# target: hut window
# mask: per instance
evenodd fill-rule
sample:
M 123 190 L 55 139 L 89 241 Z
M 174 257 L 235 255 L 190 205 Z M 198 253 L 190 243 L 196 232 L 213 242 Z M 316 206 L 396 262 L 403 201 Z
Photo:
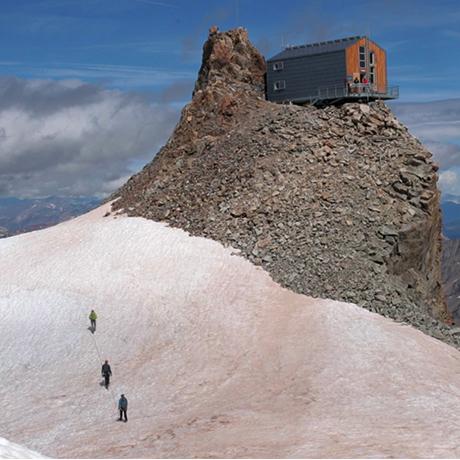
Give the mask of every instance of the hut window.
M 375 83 L 375 68 L 376 67 L 372 66 L 370 68 L 370 83 L 373 84 Z
M 370 52 L 369 55 L 369 59 L 370 65 L 374 65 L 375 63 L 375 56 L 374 52 Z
M 359 48 L 359 56 L 360 66 L 361 68 L 365 68 L 366 66 L 365 47 L 361 46 Z
M 277 91 L 282 90 L 286 88 L 286 84 L 285 80 L 279 80 L 281 81 L 276 81 L 274 84 L 274 90 Z
M 284 62 L 280 61 L 282 62 L 277 62 L 273 64 L 273 69 L 274 71 L 278 71 L 283 70 L 284 66 Z

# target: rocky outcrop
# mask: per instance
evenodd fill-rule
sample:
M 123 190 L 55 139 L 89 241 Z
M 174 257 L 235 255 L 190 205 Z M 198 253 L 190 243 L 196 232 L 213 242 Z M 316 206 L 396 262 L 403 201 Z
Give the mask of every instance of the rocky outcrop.
M 349 104 L 318 109 L 310 106 L 278 105 L 265 101 L 263 76 L 265 69 L 264 60 L 247 39 L 246 31 L 238 29 L 224 33 L 212 32 L 204 47 L 203 60 L 192 101 L 183 111 L 180 121 L 169 141 L 152 162 L 123 186 L 112 198 L 118 198 L 113 209 L 164 222 L 184 229 L 192 234 L 215 239 L 240 250 L 242 255 L 266 269 L 276 281 L 295 291 L 310 295 L 354 302 L 368 309 L 413 325 L 451 343 L 457 342 L 443 323 L 450 320 L 441 292 L 441 225 L 436 167 L 430 153 L 398 121 L 383 103 Z
M 443 247 L 442 268 L 444 284 L 444 291 L 446 296 L 448 307 L 457 325 L 460 325 L 460 240 L 443 240 Z

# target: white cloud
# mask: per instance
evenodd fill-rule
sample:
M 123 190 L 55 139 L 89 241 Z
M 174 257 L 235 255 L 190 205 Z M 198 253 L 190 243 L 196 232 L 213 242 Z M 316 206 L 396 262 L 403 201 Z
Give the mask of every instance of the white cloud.
M 27 75 L 32 74 L 37 78 L 46 79 L 71 79 L 110 83 L 110 86 L 120 88 L 133 88 L 159 86 L 164 86 L 177 81 L 192 79 L 196 79 L 196 72 L 188 71 L 175 71 L 165 70 L 144 66 L 100 64 L 61 63 L 58 67 L 50 64 L 45 67 L 39 65 L 35 66 L 26 65 L 21 63 L 10 64 L 0 62 L 0 66 L 4 67 L 8 72 L 15 73 L 19 73 Z
M 426 141 L 425 144 L 428 149 L 433 153 L 435 160 L 439 163 L 441 170 L 447 170 L 456 166 L 460 166 L 460 145 L 453 144 L 433 141 Z
M 455 170 L 448 170 L 440 173 L 439 179 L 439 183 L 441 190 L 445 193 L 460 196 L 460 174 Z
M 135 1 L 153 6 L 157 6 L 171 8 L 179 8 L 177 5 L 169 3 L 157 1 L 155 0 L 135 0 Z
M 444 193 L 460 195 L 459 173 L 460 169 L 460 99 L 450 99 L 424 103 L 395 103 L 391 106 L 397 115 L 410 129 L 433 153 L 435 159 L 440 165 L 440 179 L 439 184 Z
M 112 90 L 108 90 L 81 82 L 30 81 L 11 78 L 0 80 L 0 94 L 5 96 L 0 112 L 0 193 L 4 195 L 25 196 L 41 196 L 50 194 L 79 195 L 103 195 L 111 192 L 123 183 L 133 172 L 129 165 L 136 163 L 145 163 L 151 159 L 168 136 L 177 119 L 178 111 L 165 104 L 154 104 L 139 95 Z
M 458 139 L 460 136 L 460 120 L 443 121 L 443 120 L 438 121 L 434 120 L 432 121 L 419 123 L 414 125 L 413 128 L 419 135 L 425 138 L 432 139 L 443 139 L 447 141 L 449 140 Z

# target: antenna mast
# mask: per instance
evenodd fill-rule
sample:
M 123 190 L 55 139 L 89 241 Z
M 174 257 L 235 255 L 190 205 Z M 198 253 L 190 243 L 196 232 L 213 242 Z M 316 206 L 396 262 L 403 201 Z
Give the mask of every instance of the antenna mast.
M 236 21 L 236 27 L 239 27 L 240 20 L 239 19 L 239 0 L 235 0 L 235 5 Z

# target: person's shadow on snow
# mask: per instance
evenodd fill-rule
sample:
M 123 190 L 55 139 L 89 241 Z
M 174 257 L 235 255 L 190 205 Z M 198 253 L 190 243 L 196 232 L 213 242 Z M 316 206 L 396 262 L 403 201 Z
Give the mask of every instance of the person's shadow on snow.
M 102 387 L 105 387 L 108 391 L 108 386 L 105 385 L 105 381 L 104 379 L 98 384 Z
M 95 331 L 93 328 L 93 327 L 90 326 L 87 328 L 93 335 Z

